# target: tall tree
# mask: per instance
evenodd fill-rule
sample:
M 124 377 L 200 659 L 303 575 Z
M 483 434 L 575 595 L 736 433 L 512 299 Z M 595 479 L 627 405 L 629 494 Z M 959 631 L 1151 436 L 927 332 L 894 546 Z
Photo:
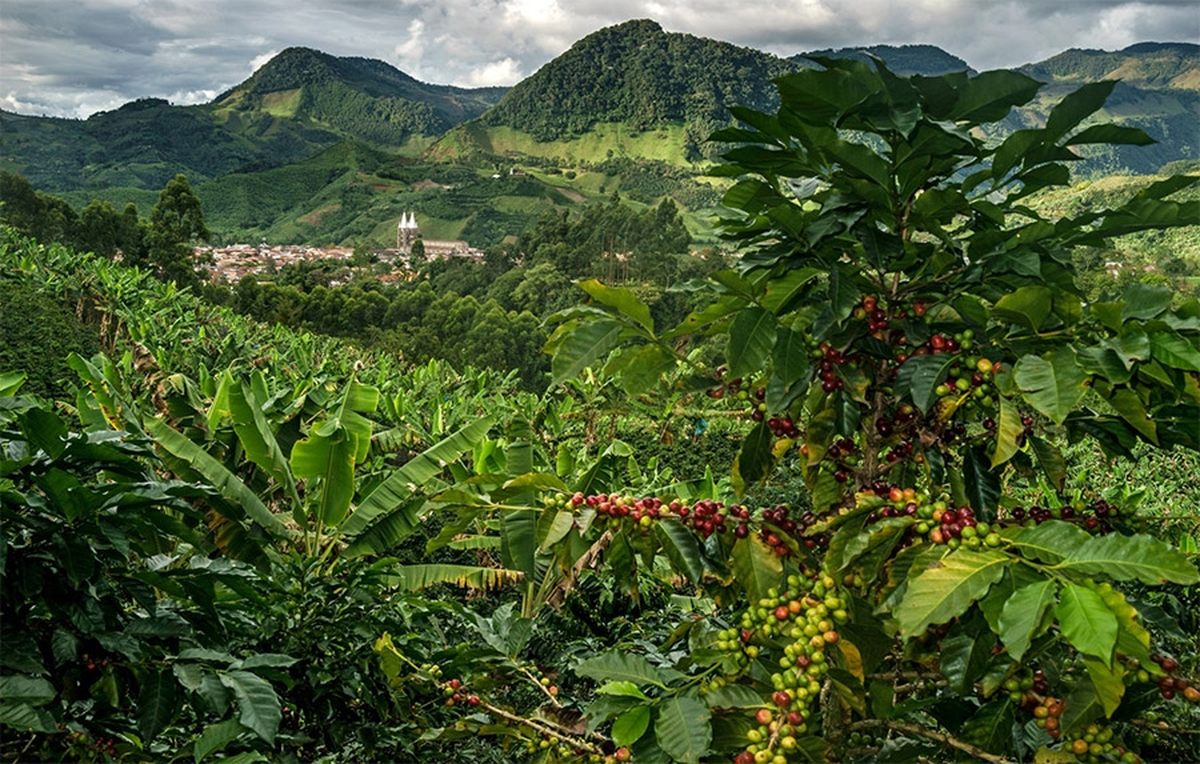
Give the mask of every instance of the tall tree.
M 211 235 L 205 224 L 199 198 L 195 195 L 183 174 L 178 174 L 165 187 L 151 212 L 148 229 L 146 235 L 148 263 L 159 278 L 165 281 L 174 281 L 180 286 L 199 286 L 199 279 L 192 264 L 192 246 L 198 241 L 207 241 Z

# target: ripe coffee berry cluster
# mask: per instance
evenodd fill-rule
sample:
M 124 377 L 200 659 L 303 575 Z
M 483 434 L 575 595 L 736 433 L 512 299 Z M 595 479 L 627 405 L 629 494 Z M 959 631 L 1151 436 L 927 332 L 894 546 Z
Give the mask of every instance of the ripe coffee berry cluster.
M 649 529 L 655 521 L 665 517 L 676 517 L 706 539 L 714 533 L 724 533 L 729 531 L 733 520 L 741 520 L 737 527 L 743 527 L 750 516 L 749 509 L 738 505 L 727 506 L 722 502 L 710 500 L 699 500 L 690 505 L 676 500 L 665 503 L 657 497 L 636 498 L 615 493 L 587 495 L 578 492 L 565 501 L 568 508 L 575 509 L 585 505 L 594 508 L 598 514 L 608 517 L 610 526 L 617 527 L 626 521 L 643 529 Z M 748 533 L 748 528 L 739 532 L 743 538 Z
M 1192 703 L 1200 703 L 1200 690 L 1190 681 L 1184 677 L 1174 676 L 1181 666 L 1175 658 L 1155 653 L 1150 656 L 1152 661 L 1160 667 L 1166 675 L 1158 680 L 1158 685 L 1161 696 L 1166 700 L 1170 700 L 1180 695 Z
M 811 579 L 792 576 L 788 578 L 788 590 L 782 593 L 772 588 L 757 604 L 742 613 L 740 631 L 732 629 L 719 633 L 718 648 L 742 653 L 744 663 L 758 659 L 765 668 L 773 658 L 779 669 L 770 675 L 774 690 L 768 704 L 755 713 L 756 726 L 747 731 L 748 747 L 734 760 L 738 762 L 786 764 L 789 753 L 797 748 L 797 737 L 808 733 L 813 704 L 818 700 L 822 678 L 829 668 L 825 647 L 840 640 L 837 626 L 849 620 L 845 601 L 831 575 L 818 575 Z
M 1038 726 L 1046 730 L 1051 737 L 1056 739 L 1060 737 L 1062 732 L 1060 718 L 1065 710 L 1065 702 L 1051 696 L 1046 696 L 1038 704 L 1034 705 L 1031 712 L 1035 719 Z
M 481 700 L 478 695 L 471 693 L 461 680 L 457 678 L 453 678 L 443 683 L 443 695 L 446 707 L 452 707 L 463 702 L 472 707 L 480 705 Z
M 848 363 L 857 363 L 861 362 L 861 357 L 854 355 L 846 356 L 840 351 L 822 342 L 815 355 L 819 358 L 817 376 L 821 381 L 822 391 L 829 393 L 846 388 L 843 378 L 837 372 L 838 367 Z
M 1001 522 L 1023 525 L 1028 527 L 1040 524 L 1052 519 L 1058 519 L 1079 524 L 1087 530 L 1103 535 L 1114 531 L 1113 522 L 1119 519 L 1122 514 L 1120 508 L 1102 499 L 1098 499 L 1090 504 L 1080 500 L 1058 507 L 1048 508 L 1034 504 L 1027 508 L 1018 506 L 1008 510 Z
M 773 508 L 764 509 L 761 516 L 763 525 L 760 537 L 778 557 L 788 557 L 792 550 L 780 533 L 791 537 L 798 545 L 802 545 L 807 549 L 812 550 L 826 546 L 829 538 L 827 534 L 805 535 L 807 530 L 818 521 L 816 515 L 812 511 L 805 512 L 797 519 L 793 519 L 789 516 L 790 508 L 780 503 Z
M 795 424 L 791 417 L 785 414 L 768 416 L 768 407 L 765 401 L 766 389 L 758 386 L 751 394 L 745 391 L 737 392 L 737 398 L 745 402 L 749 406 L 750 418 L 756 422 L 765 422 L 775 437 L 795 439 L 800 437 L 802 433 Z

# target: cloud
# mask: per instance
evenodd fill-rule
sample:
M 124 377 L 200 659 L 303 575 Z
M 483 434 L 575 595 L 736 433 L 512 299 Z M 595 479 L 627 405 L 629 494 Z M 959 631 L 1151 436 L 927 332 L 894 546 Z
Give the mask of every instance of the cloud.
M 523 79 L 524 75 L 518 62 L 509 57 L 502 60 L 488 63 L 472 71 L 467 79 L 468 85 L 474 87 L 512 86 Z
M 787 56 L 815 49 L 878 44 L 929 43 L 943 48 L 980 70 L 1038 61 L 1070 47 L 1117 49 L 1139 41 L 1200 40 L 1200 19 L 1194 0 L 843 0 L 775 0 L 754 6 L 730 4 L 727 0 L 304 0 L 205 0 L 201 9 L 194 0 L 1 0 L 0 5 L 0 107 L 17 111 L 83 117 L 139 97 L 164 97 L 181 104 L 202 101 L 241 82 L 278 50 L 300 45 L 339 55 L 381 59 L 426 82 L 470 86 L 514 83 L 598 28 L 637 18 L 653 18 L 667 30 L 714 38 Z

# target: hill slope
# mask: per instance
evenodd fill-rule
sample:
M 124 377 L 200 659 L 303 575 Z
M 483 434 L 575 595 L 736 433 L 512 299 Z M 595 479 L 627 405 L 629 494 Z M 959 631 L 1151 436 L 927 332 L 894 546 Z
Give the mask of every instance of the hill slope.
M 894 73 L 904 76 L 918 74 L 933 76 L 960 71 L 975 72 L 965 61 L 936 46 L 922 44 L 896 46 L 890 45 L 877 45 L 865 47 L 815 50 L 791 58 L 800 65 L 812 66 L 809 57 L 844 58 L 852 58 L 868 62 L 874 57 L 881 59 Z
M 672 122 L 727 121 L 727 107 L 734 103 L 756 108 L 769 108 L 776 102 L 770 79 L 796 67 L 777 57 L 757 50 L 685 34 L 665 32 L 655 21 L 637 20 L 599 30 L 582 40 L 513 88 L 481 121 L 490 126 L 505 126 L 531 134 L 540 140 L 552 140 L 580 134 L 603 122 L 623 122 L 636 131 L 650 130 Z
M 813 63 L 801 55 L 787 59 L 724 42 L 665 31 L 654 21 L 637 20 L 596 31 L 511 89 L 466 89 L 422 83 L 383 62 L 362 58 L 340 58 L 305 48 L 286 49 L 244 82 L 205 105 L 181 107 L 147 98 L 81 121 L 0 113 L 0 168 L 24 175 L 36 189 L 63 196 L 80 208 L 93 197 L 144 205 L 180 171 L 199 189 L 218 237 L 265 238 L 279 242 L 369 240 L 387 244 L 387 228 L 403 211 L 417 209 L 439 237 L 486 231 L 478 243 L 497 240 L 549 206 L 608 198 L 617 190 L 624 199 L 650 204 L 668 193 L 691 212 L 714 204 L 719 194 L 701 175 L 716 149 L 705 141 L 713 129 L 728 123 L 732 104 L 770 111 L 776 103 L 772 78 Z M 1042 124 L 1050 108 L 1074 87 L 1103 78 L 1124 79 L 1098 118 L 1141 127 L 1160 143 L 1094 153 L 1077 168 L 1082 174 L 1151 173 L 1170 162 L 1200 158 L 1200 45 L 1145 42 L 1116 52 L 1071 50 L 1024 68 L 1028 74 L 1048 83 L 1036 100 L 997 129 L 996 139 L 1013 129 Z M 970 68 L 964 60 L 929 45 L 879 46 L 813 51 L 806 55 L 880 57 L 896 72 L 931 75 Z M 525 170 L 525 181 L 512 181 L 512 169 Z
M 504 94 L 505 88 L 470 89 L 425 85 L 383 62 L 359 58 L 339 58 L 304 48 L 290 48 L 274 57 L 246 81 L 204 106 L 173 106 L 161 99 L 144 99 L 80 120 L 28 117 L 0 111 L 0 146 L 3 150 L 3 169 L 23 175 L 33 186 L 51 193 L 119 187 L 160 188 L 178 172 L 200 182 L 236 171 L 254 171 L 305 160 L 348 138 L 395 150 L 415 140 L 420 147 L 458 122 L 481 114 Z

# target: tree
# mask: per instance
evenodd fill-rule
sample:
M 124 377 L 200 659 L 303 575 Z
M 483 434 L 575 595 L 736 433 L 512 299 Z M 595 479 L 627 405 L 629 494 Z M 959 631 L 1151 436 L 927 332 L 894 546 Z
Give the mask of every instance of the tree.
M 174 281 L 181 286 L 199 286 L 199 281 L 192 264 L 193 244 L 198 241 L 207 241 L 211 234 L 205 225 L 200 200 L 195 195 L 183 174 L 177 174 L 164 188 L 150 215 L 146 236 L 148 264 L 159 278 L 165 281 Z
M 743 724 L 737 763 L 788 760 L 794 750 L 815 761 L 829 743 L 844 751 L 883 730 L 900 745 L 937 744 L 993 763 L 1038 747 L 1136 762 L 1115 723 L 1136 715 L 1153 693 L 1175 697 L 1178 665 L 1155 646 L 1146 612 L 1131 596 L 1132 586 L 1200 582 L 1194 560 L 1138 529 L 1133 510 L 1117 496 L 1066 493 L 1065 440 L 1093 439 L 1110 457 L 1131 457 L 1135 443 L 1200 450 L 1200 301 L 1174 303 L 1169 289 L 1136 283 L 1099 303 L 1082 300 L 1070 253 L 1126 233 L 1192 224 L 1200 218 L 1200 203 L 1171 200 L 1200 177 L 1179 175 L 1151 184 L 1122 206 L 1052 221 L 1024 204 L 1032 193 L 1068 182 L 1076 145 L 1150 143 L 1142 131 L 1110 125 L 1080 126 L 1103 105 L 1115 82 L 1088 84 L 1057 104 L 1043 127 L 1018 130 L 997 145 L 982 141 L 979 129 L 1035 98 L 1041 84 L 1011 70 L 901 79 L 883 65 L 817 58 L 820 68 L 780 78 L 778 113 L 733 109 L 743 126 L 720 131 L 714 139 L 732 145 L 717 173 L 737 180 L 725 195 L 724 235 L 742 249 L 740 266 L 713 277 L 713 304 L 661 333 L 633 292 L 584 281 L 591 303 L 566 312 L 550 342 L 555 380 L 565 381 L 592 365 L 619 372 L 628 393 L 644 393 L 669 377 L 678 395 L 701 392 L 743 411 L 749 424 L 731 481 L 747 497 L 785 465 L 802 475 L 813 509 L 725 507 L 703 521 L 657 507 L 642 527 L 686 522 L 708 534 L 735 521 L 737 542 L 705 545 L 692 557 L 666 532 L 638 543 L 643 556 L 658 546 L 698 583 L 735 577 L 748 594 L 741 612 L 691 635 L 694 661 L 717 668 L 708 690 L 758 712 Z M 627 740 L 642 741 L 650 717 L 658 746 L 680 761 L 717 743 L 697 720 L 716 714 L 721 702 L 688 701 L 691 724 L 675 724 L 659 693 Z M 598 710 L 624 737 L 630 706 Z M 616 655 L 587 674 L 602 681 L 618 679 Z M 926 726 L 931 717 L 954 734 Z
M 116 254 L 121 236 L 121 217 L 112 206 L 110 202 L 97 200 L 93 200 L 80 212 L 76 242 L 79 249 L 93 252 L 110 260 Z

